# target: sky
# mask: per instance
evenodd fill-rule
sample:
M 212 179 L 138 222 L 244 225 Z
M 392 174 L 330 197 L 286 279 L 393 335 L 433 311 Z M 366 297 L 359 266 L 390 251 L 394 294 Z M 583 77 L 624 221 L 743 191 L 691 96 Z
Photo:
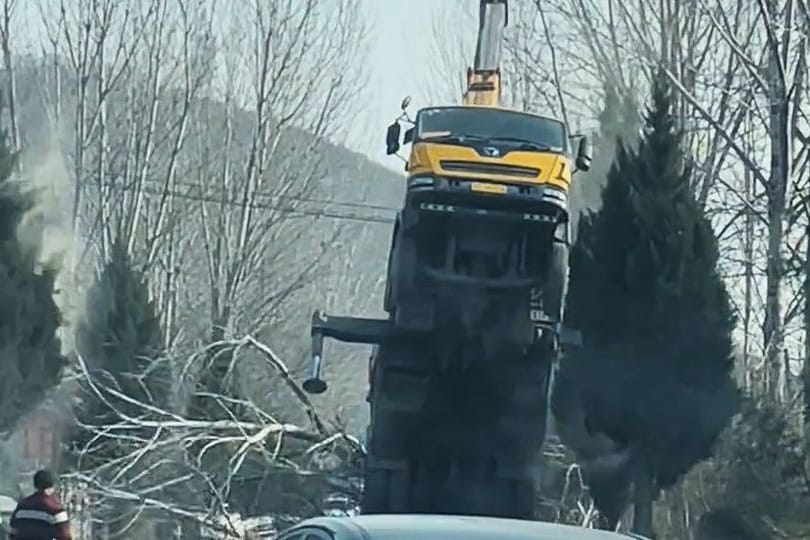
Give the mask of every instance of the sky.
M 358 114 L 357 122 L 350 129 L 344 144 L 351 150 L 362 153 L 372 160 L 397 171 L 403 171 L 403 162 L 395 156 L 386 156 L 384 150 L 385 129 L 398 115 L 400 102 L 407 95 L 412 95 L 412 111 L 430 104 L 423 90 L 436 76 L 431 70 L 431 57 L 434 53 L 433 26 L 435 18 L 452 16 L 456 8 L 454 0 L 360 0 L 370 25 L 368 39 L 368 90 L 364 108 Z M 21 28 L 25 28 L 29 39 L 42 40 L 46 35 L 41 20 L 40 3 L 34 0 L 24 0 L 19 7 Z M 448 21 L 451 29 L 456 21 Z M 474 52 L 471 47 L 469 53 L 471 59 Z M 476 0 L 461 0 L 461 2 L 473 2 Z M 460 74 L 447 74 L 452 78 Z M 46 0 L 44 5 L 50 5 L 50 0 Z
M 430 61 L 433 50 L 433 18 L 444 15 L 451 0 L 363 0 L 371 23 L 369 39 L 370 50 L 369 63 L 371 97 L 363 114 L 362 133 L 352 135 L 348 143 L 351 149 L 365 154 L 371 159 L 399 172 L 403 172 L 403 162 L 395 156 L 386 156 L 384 147 L 385 129 L 400 114 L 399 104 L 406 95 L 412 95 L 411 111 L 429 104 L 423 89 L 425 85 L 418 83 L 436 75 L 431 72 Z M 471 60 L 474 51 L 470 50 Z M 458 74 L 447 74 L 452 77 Z

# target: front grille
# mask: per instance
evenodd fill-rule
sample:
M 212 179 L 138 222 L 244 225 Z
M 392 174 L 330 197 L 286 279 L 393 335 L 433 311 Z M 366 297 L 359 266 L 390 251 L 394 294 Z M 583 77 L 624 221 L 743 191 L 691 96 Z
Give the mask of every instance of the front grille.
M 461 161 L 449 161 L 445 160 L 440 162 L 441 167 L 447 171 L 473 174 L 495 174 L 506 175 L 525 178 L 536 178 L 540 173 L 540 169 L 510 165 L 490 163 L 485 163 Z

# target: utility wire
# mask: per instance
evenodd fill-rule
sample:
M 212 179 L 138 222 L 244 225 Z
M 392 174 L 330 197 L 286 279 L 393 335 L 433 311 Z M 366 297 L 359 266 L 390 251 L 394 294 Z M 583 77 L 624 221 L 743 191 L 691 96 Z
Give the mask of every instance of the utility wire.
M 269 199 L 288 200 L 292 202 L 303 202 L 321 205 L 335 205 L 361 209 L 376 210 L 388 212 L 396 212 L 400 209 L 393 206 L 351 201 L 345 201 L 329 199 L 319 199 L 305 196 L 291 195 L 280 195 L 271 193 L 264 191 L 256 191 L 255 195 Z M 175 185 L 191 189 L 203 189 L 198 183 L 175 181 Z
M 288 205 L 257 202 L 248 203 L 221 195 L 210 195 L 196 194 L 161 188 L 144 186 L 140 188 L 143 192 L 157 196 L 168 195 L 184 200 L 222 204 L 242 208 L 247 207 L 257 209 L 271 210 L 292 215 L 320 217 L 345 221 L 390 224 L 394 223 L 394 217 L 374 216 L 367 216 L 326 210 L 326 206 L 333 204 L 378 211 L 397 212 L 398 208 L 379 205 L 310 199 L 302 197 L 273 195 L 268 193 L 258 192 L 256 196 L 286 200 L 292 203 L 305 203 L 319 205 L 320 209 L 306 209 L 294 208 Z M 134 191 L 135 188 L 117 183 L 107 183 L 107 186 L 119 191 Z M 181 186 L 192 188 L 200 188 L 197 184 L 180 183 Z

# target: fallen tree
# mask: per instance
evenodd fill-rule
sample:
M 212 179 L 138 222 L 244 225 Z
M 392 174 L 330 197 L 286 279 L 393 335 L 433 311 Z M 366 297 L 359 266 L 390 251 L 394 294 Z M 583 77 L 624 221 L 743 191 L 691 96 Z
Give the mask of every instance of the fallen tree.
M 199 358 L 207 358 L 211 349 L 226 350 L 235 358 L 248 351 L 260 355 L 269 367 L 289 387 L 309 421 L 304 425 L 289 423 L 251 401 L 216 395 L 207 396 L 229 412 L 227 420 L 198 420 L 174 410 L 134 398 L 105 383 L 103 377 L 89 371 L 83 357 L 76 358 L 77 374 L 83 384 L 109 411 L 107 424 L 77 424 L 77 429 L 87 431 L 85 453 L 119 443 L 129 451 L 102 462 L 93 459 L 81 460 L 77 463 L 93 463 L 92 467 L 77 467 L 63 475 L 68 484 L 81 487 L 73 492 L 92 513 L 103 513 L 103 509 L 112 506 L 129 508 L 109 533 L 112 537 L 149 538 L 158 533 L 163 536 L 183 525 L 183 538 L 191 536 L 193 530 L 207 530 L 239 539 L 250 533 L 245 518 L 253 517 L 254 527 L 266 526 L 269 520 L 275 527 L 333 510 L 336 498 L 344 512 L 356 507 L 360 492 L 359 478 L 364 446 L 358 439 L 345 432 L 338 423 L 323 418 L 291 375 L 286 364 L 270 347 L 249 335 L 241 339 L 211 343 L 181 364 L 174 362 L 176 381 L 182 381 L 186 370 Z M 265 500 L 264 512 L 257 516 L 235 516 L 230 505 L 235 498 L 250 496 L 249 491 Z M 206 454 L 222 450 L 227 457 L 227 474 L 220 483 L 206 469 Z

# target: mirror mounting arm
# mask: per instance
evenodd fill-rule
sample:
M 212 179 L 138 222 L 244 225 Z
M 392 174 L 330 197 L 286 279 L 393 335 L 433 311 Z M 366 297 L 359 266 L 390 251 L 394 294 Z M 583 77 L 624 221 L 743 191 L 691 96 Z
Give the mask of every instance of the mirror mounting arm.
M 410 118 L 409 114 L 407 112 L 403 112 L 397 117 L 396 121 L 404 121 L 412 125 L 416 125 L 414 120 Z

